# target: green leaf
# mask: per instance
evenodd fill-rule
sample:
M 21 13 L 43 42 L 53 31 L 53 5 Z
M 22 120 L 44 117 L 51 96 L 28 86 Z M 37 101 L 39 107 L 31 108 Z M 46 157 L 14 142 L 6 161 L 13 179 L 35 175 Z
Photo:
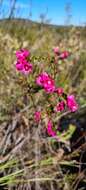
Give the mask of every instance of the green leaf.
M 70 124 L 68 130 L 66 132 L 62 133 L 58 131 L 57 134 L 61 141 L 64 142 L 70 139 L 75 131 L 76 130 L 76 126 L 72 124 Z

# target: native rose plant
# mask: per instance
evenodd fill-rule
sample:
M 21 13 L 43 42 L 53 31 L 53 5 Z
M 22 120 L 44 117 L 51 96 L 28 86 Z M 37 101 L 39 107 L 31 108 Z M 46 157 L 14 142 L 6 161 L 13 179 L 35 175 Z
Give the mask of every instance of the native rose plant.
M 49 95 L 55 94 L 59 100 L 57 104 L 56 102 L 56 106 L 53 107 L 53 112 L 57 114 L 59 112 L 64 112 L 65 110 L 69 110 L 70 112 L 74 112 L 78 110 L 78 105 L 75 99 L 74 95 L 68 95 L 65 93 L 63 88 L 61 87 L 56 86 L 55 81 L 50 74 L 45 71 L 43 71 L 35 78 L 34 85 L 38 86 L 42 89 L 44 89 L 45 93 Z M 23 74 L 24 75 L 28 75 L 32 73 L 33 75 L 33 65 L 28 61 L 30 57 L 30 53 L 29 51 L 25 49 L 21 49 L 16 52 L 16 56 L 17 60 L 15 66 L 17 71 Z M 47 127 L 46 127 L 48 135 L 54 137 L 56 137 L 57 133 L 58 132 L 54 129 L 52 120 L 50 119 L 51 117 L 49 112 L 49 116 L 48 114 L 46 114 L 47 119 Z M 67 51 L 61 52 L 59 49 L 59 47 L 55 47 L 53 50 L 56 58 L 57 55 L 58 62 L 60 60 L 62 60 L 67 59 L 69 56 L 69 52 Z M 34 120 L 38 125 L 41 120 L 42 118 L 42 113 L 43 112 L 39 111 L 35 108 L 34 115 Z M 55 106 L 55 101 L 54 104 Z M 46 113 L 46 109 L 45 112 Z

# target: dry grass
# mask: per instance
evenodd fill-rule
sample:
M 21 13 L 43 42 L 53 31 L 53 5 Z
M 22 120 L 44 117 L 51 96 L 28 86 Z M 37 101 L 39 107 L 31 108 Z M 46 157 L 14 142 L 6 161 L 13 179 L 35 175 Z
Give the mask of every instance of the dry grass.
M 12 190 L 23 189 L 34 190 L 32 189 L 40 190 L 44 189 L 59 190 L 76 190 L 82 188 L 84 189 L 84 183 L 86 183 L 86 179 L 85 162 L 82 158 L 86 148 L 85 133 L 85 121 L 86 88 L 85 81 L 86 83 L 86 65 L 85 44 L 86 40 L 83 36 L 82 33 L 84 29 L 72 28 L 67 32 L 65 27 L 60 29 L 37 25 L 35 23 L 31 24 L 21 24 L 16 27 L 16 21 L 13 23 L 1 24 L 0 33 L 0 125 L 0 168 L 2 177 L 0 179 L 0 183 L 7 184 L 7 189 Z M 27 91 L 27 84 L 34 88 L 34 83 L 35 77 L 41 70 L 45 70 L 52 74 L 53 74 L 51 68 L 53 64 L 53 53 L 52 48 L 55 46 L 59 46 L 63 50 L 68 50 L 71 52 L 71 56 L 67 61 L 59 62 L 58 67 L 56 65 L 57 76 L 55 78 L 57 85 L 63 87 L 67 93 L 74 93 L 80 106 L 79 112 L 72 116 L 72 114 L 60 116 L 57 116 L 57 120 L 62 118 L 65 120 L 71 119 L 67 126 L 68 128 L 72 121 L 75 121 L 74 125 L 77 127 L 77 131 L 81 127 L 82 131 L 80 130 L 76 141 L 69 139 L 65 142 L 57 142 L 57 140 L 51 138 L 46 135 L 45 125 L 46 125 L 45 120 L 38 125 L 33 122 L 34 109 L 30 94 Z M 35 68 L 33 75 L 26 80 L 20 73 L 16 73 L 14 65 L 15 59 L 15 51 L 22 47 L 27 48 L 31 51 L 31 61 Z M 43 111 L 47 106 L 46 100 L 49 98 L 43 93 L 45 92 L 34 89 L 31 93 L 34 98 L 36 107 L 42 107 Z M 79 121 L 79 127 L 77 122 L 77 121 Z M 78 146 L 74 146 L 75 143 Z M 81 187 L 79 185 L 81 182 Z M 74 138 L 76 138 L 75 134 Z

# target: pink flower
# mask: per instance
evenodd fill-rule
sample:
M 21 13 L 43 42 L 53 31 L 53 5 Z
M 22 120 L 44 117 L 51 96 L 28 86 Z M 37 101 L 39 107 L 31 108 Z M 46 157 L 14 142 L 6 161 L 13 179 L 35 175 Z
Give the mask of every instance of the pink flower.
M 53 50 L 55 54 L 59 55 L 60 53 L 59 47 L 54 47 Z
M 32 64 L 28 63 L 30 62 L 25 61 L 23 62 L 17 62 L 16 65 L 16 69 L 22 73 L 26 75 L 32 72 Z
M 40 111 L 36 111 L 34 115 L 34 118 L 37 123 L 39 123 L 39 122 L 41 118 L 41 112 Z
M 65 51 L 61 53 L 59 57 L 60 59 L 64 59 L 68 58 L 69 54 L 69 52 L 67 51 Z
M 44 91 L 51 93 L 49 92 L 54 92 L 55 91 L 55 87 L 54 80 L 50 77 L 52 76 L 50 76 L 45 72 L 44 72 L 38 76 L 36 80 L 36 83 L 41 86 L 46 90 Z
M 37 77 L 36 82 L 38 85 L 43 86 L 44 86 L 44 81 L 48 78 L 48 74 L 45 72 L 42 73 Z
M 23 65 L 23 68 L 22 73 L 26 75 L 32 72 L 32 64 L 28 63 L 27 63 Z
M 67 98 L 67 105 L 69 109 L 73 112 L 77 111 L 78 107 L 78 103 L 77 105 L 74 95 L 68 95 Z
M 21 49 L 21 50 L 16 51 L 16 55 L 17 59 L 23 59 L 27 58 L 30 54 L 30 52 L 29 51 L 25 49 Z
M 52 128 L 53 128 L 53 125 L 51 121 L 49 119 L 47 126 L 47 131 L 48 135 L 53 136 L 53 137 L 56 136 L 55 130 L 54 132 Z
M 57 112 L 60 112 L 64 110 L 65 108 L 65 103 L 66 102 L 62 101 L 58 103 L 54 110 Z
M 17 61 L 16 64 L 16 69 L 19 71 L 23 70 L 23 64 L 21 62 Z
M 64 91 L 62 87 L 58 87 L 55 91 L 60 97 L 62 95 Z

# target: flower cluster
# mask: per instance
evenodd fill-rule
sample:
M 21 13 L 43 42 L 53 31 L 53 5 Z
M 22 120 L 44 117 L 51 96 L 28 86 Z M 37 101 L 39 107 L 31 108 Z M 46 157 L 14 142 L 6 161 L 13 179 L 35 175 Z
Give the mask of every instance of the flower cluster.
M 63 100 L 59 102 L 56 106 L 54 110 L 57 112 L 60 112 L 64 110 L 65 108 L 65 102 Z
M 58 87 L 55 85 L 55 81 L 47 72 L 43 72 L 39 74 L 36 79 L 36 84 L 38 85 L 45 90 L 46 93 L 53 94 L 57 94 L 57 99 L 59 100 L 56 106 L 54 104 L 53 109 L 54 113 L 57 112 L 61 112 L 68 108 L 71 112 L 74 112 L 78 110 L 78 105 L 75 99 L 74 95 L 69 95 L 65 94 L 65 93 L 62 87 Z M 28 60 L 29 55 L 30 57 L 30 52 L 28 50 L 22 49 L 16 52 L 17 61 L 16 64 L 16 69 L 22 73 L 26 75 L 32 72 L 32 65 Z M 67 58 L 69 56 L 69 52 L 66 51 L 62 52 L 61 53 L 58 47 L 55 47 L 54 50 L 54 52 L 58 58 L 63 60 Z M 51 120 L 49 119 L 50 117 L 48 114 L 47 131 L 48 135 L 52 136 L 52 137 L 56 136 L 56 132 L 57 131 L 53 130 L 53 124 Z M 42 117 L 41 111 L 35 111 L 34 115 L 34 119 L 36 123 L 39 123 Z M 53 101 L 52 102 L 53 104 Z
M 71 112 L 74 112 L 78 110 L 78 105 L 75 99 L 74 95 L 68 95 L 67 98 L 67 105 Z
M 64 110 L 66 106 L 71 112 L 74 112 L 78 110 L 78 105 L 75 99 L 74 95 L 68 95 L 66 99 L 63 101 L 63 100 L 58 103 L 54 110 L 57 112 L 60 112 Z
M 56 55 L 57 55 L 59 59 L 63 60 L 69 57 L 69 52 L 67 51 L 60 52 L 60 51 L 59 47 L 55 47 L 53 50 Z
M 53 130 L 53 125 L 51 121 L 52 120 L 49 120 L 47 126 L 47 131 L 48 135 L 52 136 L 52 137 L 56 136 L 56 132 L 54 131 Z
M 78 106 L 75 99 L 74 95 L 69 95 L 67 96 L 64 98 L 64 94 L 65 94 L 63 88 L 60 87 L 56 88 L 55 83 L 55 82 L 50 75 L 49 75 L 45 72 L 41 73 L 37 78 L 36 81 L 37 85 L 38 85 L 44 88 L 45 91 L 49 93 L 57 93 L 58 95 L 58 96 L 62 97 L 62 100 L 62 101 L 59 102 L 55 108 L 55 111 L 58 112 L 63 111 L 67 105 L 67 107 L 68 107 L 70 111 L 75 112 L 78 108 Z M 63 98 L 65 99 L 63 101 Z
M 30 73 L 31 71 L 32 73 L 32 64 L 31 63 L 27 61 L 27 59 L 30 54 L 30 52 L 28 50 L 22 49 L 16 52 L 17 61 L 16 64 L 16 69 L 22 73 L 26 75 Z
M 38 85 L 44 88 L 46 92 L 50 93 L 55 91 L 55 83 L 51 76 L 49 75 L 45 72 L 42 73 L 37 77 L 36 82 Z

